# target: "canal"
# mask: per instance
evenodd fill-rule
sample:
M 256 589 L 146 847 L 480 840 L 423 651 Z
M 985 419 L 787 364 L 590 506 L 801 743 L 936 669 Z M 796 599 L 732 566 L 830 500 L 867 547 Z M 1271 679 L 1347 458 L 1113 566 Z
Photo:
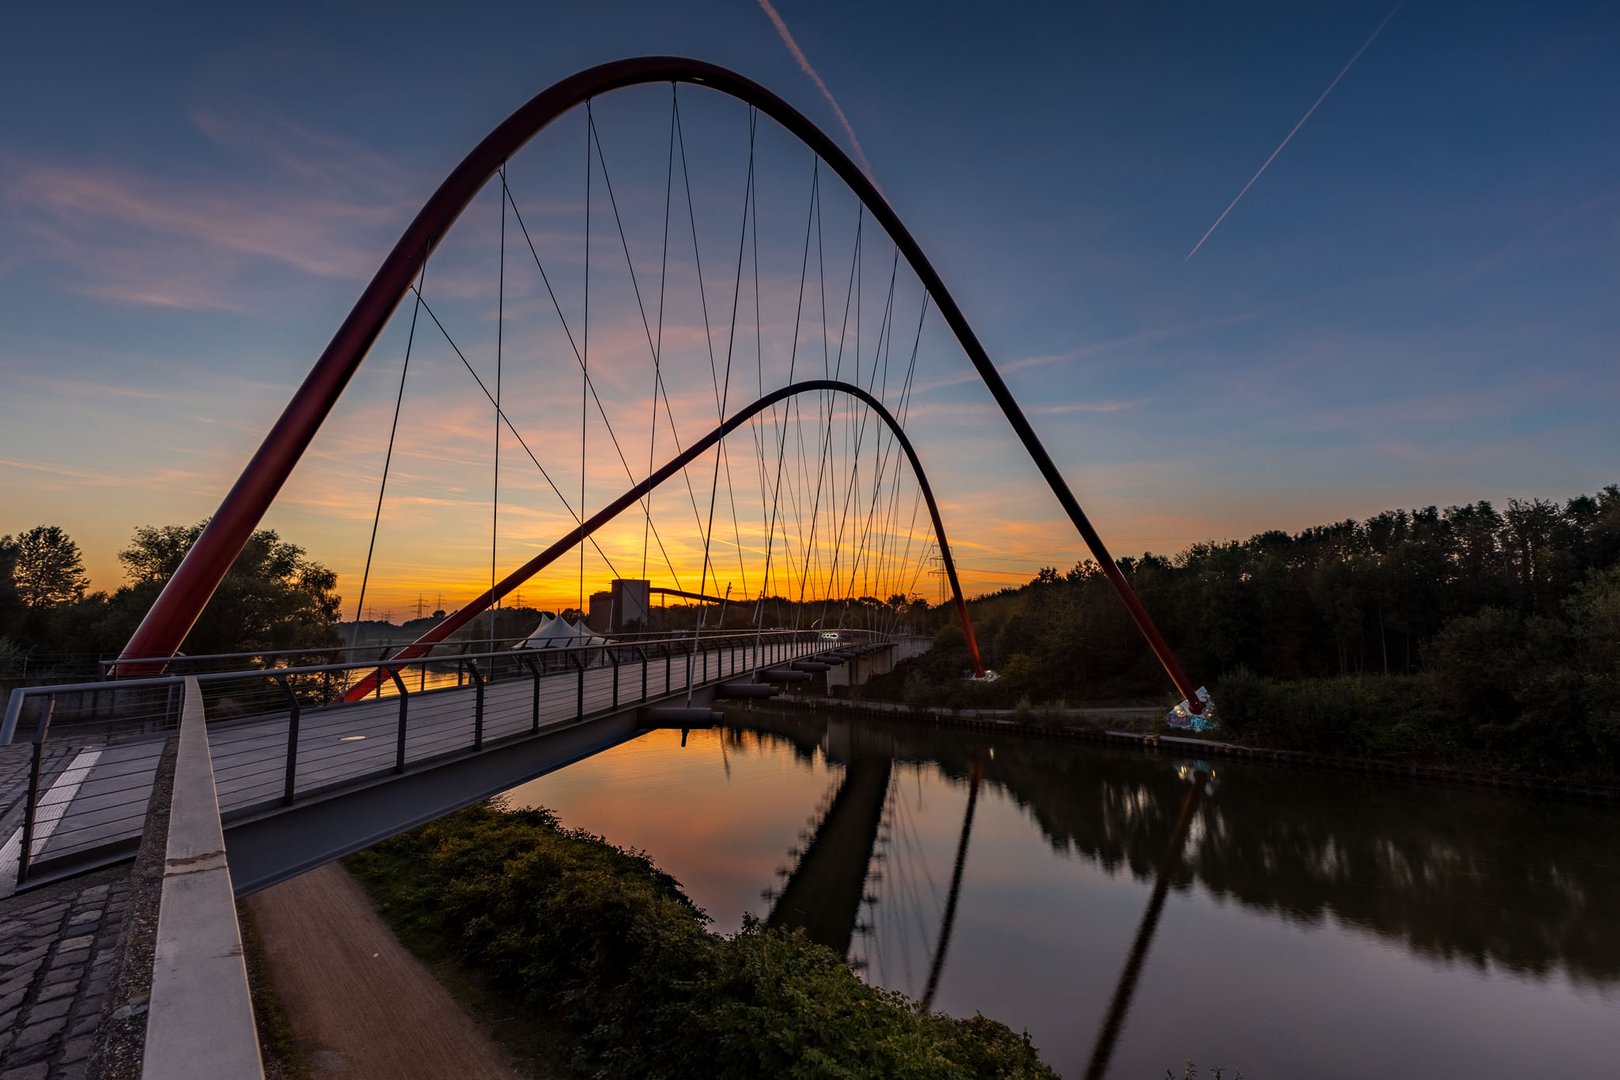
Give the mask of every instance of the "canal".
M 1108 1075 L 1157 1079 L 1189 1059 L 1255 1079 L 1607 1076 L 1620 1072 L 1620 811 L 1614 807 L 1215 760 L 1209 794 L 1199 803 L 1126 1014 Z M 659 730 L 510 792 L 512 805 L 548 805 L 567 824 L 649 853 L 728 934 L 750 914 L 765 920 L 794 877 L 856 875 L 849 958 L 869 981 L 922 999 L 934 981 L 933 1007 L 961 1016 L 980 1012 L 1029 1033 L 1045 1059 L 1067 1076 L 1083 1076 L 1191 788 L 1186 758 L 1075 743 L 758 710 L 733 713 L 733 727 L 689 733 Z M 819 831 L 839 815 L 844 857 L 807 856 Z M 863 810 L 838 792 L 858 774 L 887 788 Z M 871 818 L 871 828 L 849 828 L 850 813 Z

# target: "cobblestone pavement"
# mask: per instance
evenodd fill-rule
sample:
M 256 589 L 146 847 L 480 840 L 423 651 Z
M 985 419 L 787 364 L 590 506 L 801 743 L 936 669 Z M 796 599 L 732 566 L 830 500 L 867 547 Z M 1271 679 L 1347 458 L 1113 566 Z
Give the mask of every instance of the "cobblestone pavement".
M 131 886 L 128 867 L 84 877 L 0 901 L 0 1080 L 79 1080 L 87 1076 L 99 1029 L 105 1017 L 119 966 L 122 934 L 130 902 Z

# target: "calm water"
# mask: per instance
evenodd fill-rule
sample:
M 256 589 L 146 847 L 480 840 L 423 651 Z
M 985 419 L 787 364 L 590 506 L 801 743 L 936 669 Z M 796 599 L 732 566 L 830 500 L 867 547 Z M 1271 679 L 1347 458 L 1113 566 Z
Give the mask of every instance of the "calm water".
M 1620 813 L 1614 809 L 1216 761 L 1217 787 L 1199 809 L 1137 985 L 1109 1075 L 1158 1079 L 1187 1058 L 1242 1070 L 1247 1079 L 1620 1076 Z M 888 778 L 870 864 L 859 841 L 843 854 L 844 875 L 869 867 L 850 957 L 871 981 L 921 997 L 935 962 L 941 963 L 935 1007 L 963 1016 L 979 1011 L 1030 1033 L 1044 1058 L 1069 1077 L 1082 1074 L 1140 923 L 1189 785 L 1178 776 L 1177 758 L 1056 743 L 756 711 L 721 732 L 655 732 L 513 791 L 513 804 L 551 806 L 565 822 L 650 853 L 728 933 L 750 912 L 765 918 L 846 777 Z M 982 769 L 951 933 L 936 961 L 975 768 Z

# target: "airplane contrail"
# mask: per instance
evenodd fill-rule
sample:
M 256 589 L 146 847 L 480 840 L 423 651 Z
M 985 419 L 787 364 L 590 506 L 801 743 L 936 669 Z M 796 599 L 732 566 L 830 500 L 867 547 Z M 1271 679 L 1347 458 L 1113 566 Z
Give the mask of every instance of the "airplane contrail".
M 1406 0 L 1399 0 L 1395 5 L 1295 125 L 1184 258 L 1184 265 L 1195 255 L 1287 145 L 1355 64 L 1404 4 Z
M 863 172 L 876 185 L 874 173 L 850 122 L 831 92 L 799 47 L 784 21 L 768 0 L 758 0 L 758 4 L 773 24 L 780 37 L 803 71 L 814 83 L 835 113 L 850 143 L 855 157 Z

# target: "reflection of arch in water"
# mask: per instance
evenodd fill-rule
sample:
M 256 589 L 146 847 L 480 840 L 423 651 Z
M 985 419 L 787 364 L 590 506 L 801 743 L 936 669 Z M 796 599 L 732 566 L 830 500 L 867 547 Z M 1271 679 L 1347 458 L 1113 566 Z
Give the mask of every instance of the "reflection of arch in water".
M 772 907 L 766 925 L 802 928 L 810 939 L 847 956 L 869 876 L 892 771 L 893 755 L 856 737 L 845 753 L 845 771 L 832 800 Z
M 1210 779 L 1208 772 L 1198 771 L 1192 775 L 1189 789 L 1182 802 L 1169 844 L 1157 872 L 1153 890 L 1095 1042 L 1086 1073 L 1087 1080 L 1102 1080 L 1128 1013 L 1143 964 L 1151 944 L 1172 881 L 1180 865 L 1188 836 Z
M 922 820 L 935 811 L 923 801 L 922 777 L 928 763 L 909 758 L 898 762 L 885 805 L 880 844 L 864 905 L 860 955 L 855 962 L 877 984 L 900 990 L 931 1006 L 944 962 L 962 880 L 960 874 L 953 874 L 944 892 L 931 864 L 937 864 L 939 853 L 925 848 Z M 965 862 L 965 848 L 977 799 L 977 788 L 970 788 L 962 832 L 957 843 L 958 868 Z
M 882 938 L 872 936 L 883 888 L 913 889 L 907 908 L 914 913 L 922 906 L 905 847 L 909 832 L 891 738 L 849 721 L 824 722 L 818 748 L 830 759 L 846 766 L 840 780 L 822 799 L 800 838 L 802 845 L 789 852 L 791 865 L 778 871 L 787 879 L 781 891 L 769 889 L 762 895 L 773 904 L 766 924 L 803 929 L 809 938 L 847 957 L 855 934 L 863 935 L 863 956 L 851 959 L 856 968 L 870 968 L 874 940 L 881 948 Z M 940 980 L 957 909 L 982 772 L 978 767 L 972 777 L 947 894 L 937 906 L 937 919 L 921 929 L 930 933 L 926 984 L 921 994 L 924 1007 L 930 1006 Z M 878 980 L 893 987 L 896 978 L 879 967 Z M 904 988 L 916 993 L 907 958 Z M 919 869 L 933 887 L 926 863 L 919 859 Z M 867 912 L 865 924 L 859 920 L 863 907 Z
M 1333 775 L 1241 762 L 1220 766 L 1221 792 L 1199 815 L 1170 888 L 1201 885 L 1216 897 L 1309 924 L 1331 917 L 1438 962 L 1500 967 L 1540 977 L 1562 973 L 1587 986 L 1613 987 L 1620 979 L 1620 923 L 1605 914 L 1609 896 L 1620 893 L 1620 866 L 1613 853 L 1613 807 L 1428 786 L 1345 774 Z M 1002 791 L 1031 818 L 1049 843 L 1114 873 L 1152 883 L 1171 839 L 1186 787 L 1167 760 L 1138 753 L 997 734 L 994 759 L 984 761 L 984 785 Z M 861 723 L 890 734 L 901 760 L 928 762 L 965 787 L 988 740 L 984 735 L 867 719 Z M 805 714 L 773 714 L 757 707 L 743 723 L 813 752 L 826 720 Z
M 951 880 L 947 895 L 946 905 L 927 983 L 921 1001 L 922 1008 L 926 1010 L 931 1006 L 938 987 L 955 922 L 955 917 L 960 897 L 966 856 L 971 835 L 973 821 L 984 770 L 982 757 L 974 766 L 961 833 L 954 860 Z

